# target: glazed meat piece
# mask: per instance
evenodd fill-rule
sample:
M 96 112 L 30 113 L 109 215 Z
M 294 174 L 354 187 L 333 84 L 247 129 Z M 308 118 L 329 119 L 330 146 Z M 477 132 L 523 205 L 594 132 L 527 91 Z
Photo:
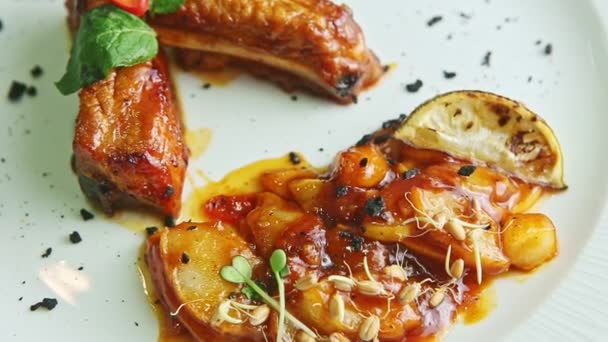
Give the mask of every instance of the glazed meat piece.
M 342 103 L 356 101 L 357 94 L 367 87 L 375 83 L 383 73 L 383 69 L 375 55 L 366 46 L 361 28 L 354 20 L 350 9 L 344 5 L 338 5 L 326 0 L 187 0 L 176 13 L 149 17 L 148 21 L 154 27 L 162 44 L 205 52 L 213 57 L 220 55 L 228 57 L 232 64 L 238 64 L 260 76 L 277 80 L 272 74 L 278 70 L 294 76 L 291 85 L 302 86 L 327 95 Z M 282 77 L 279 82 L 286 85 Z M 264 67 L 260 73 L 260 64 Z
M 181 206 L 181 195 L 188 158 L 188 152 L 183 140 L 180 111 L 174 95 L 165 58 L 161 52 L 152 60 L 135 66 L 115 69 L 104 79 L 82 89 L 80 93 L 80 110 L 77 118 L 73 145 L 74 155 L 74 169 L 78 176 L 82 190 L 92 199 L 99 202 L 106 213 L 111 213 L 118 207 L 135 203 L 153 207 L 166 215 L 177 216 Z

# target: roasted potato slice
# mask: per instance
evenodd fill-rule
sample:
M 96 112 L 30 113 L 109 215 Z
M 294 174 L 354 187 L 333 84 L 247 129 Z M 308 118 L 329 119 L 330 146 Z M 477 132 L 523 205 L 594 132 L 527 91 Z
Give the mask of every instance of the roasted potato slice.
M 534 213 L 512 215 L 507 221 L 503 227 L 502 237 L 504 252 L 510 259 L 513 266 L 523 270 L 531 270 L 541 265 L 556 256 L 558 252 L 558 248 L 556 232 L 554 225 L 546 215 Z
M 457 158 L 484 164 L 501 170 L 528 182 L 558 189 L 565 189 L 562 152 L 558 140 L 551 129 L 544 120 L 520 103 L 492 93 L 477 91 L 457 91 L 437 96 L 415 109 L 397 130 L 395 136 L 418 148 L 443 151 Z
M 260 177 L 260 180 L 263 190 L 272 192 L 284 198 L 291 198 L 291 194 L 288 185 L 291 181 L 299 179 L 310 179 L 316 177 L 317 175 L 313 170 L 306 168 L 289 168 L 285 169 L 281 169 L 264 172 Z
M 238 285 L 224 281 L 219 275 L 221 267 L 231 264 L 232 258 L 238 254 L 247 258 L 254 267 L 260 263 L 244 240 L 231 227 L 206 223 L 185 223 L 176 227 L 162 230 L 150 237 L 148 241 L 146 257 L 157 292 L 169 312 L 175 312 L 183 304 L 176 317 L 192 334 L 198 340 L 229 340 L 234 339 L 263 340 L 261 328 L 243 324 L 237 325 L 227 323 L 213 324 L 212 319 L 217 308 L 230 294 L 239 290 Z

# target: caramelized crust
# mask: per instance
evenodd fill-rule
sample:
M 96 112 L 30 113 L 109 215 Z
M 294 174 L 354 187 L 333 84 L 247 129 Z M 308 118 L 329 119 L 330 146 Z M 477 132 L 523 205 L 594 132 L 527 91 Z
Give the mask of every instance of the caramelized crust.
M 186 146 L 183 141 L 180 111 L 174 97 L 165 57 L 160 53 L 153 60 L 135 66 L 115 69 L 104 79 L 82 89 L 80 93 L 80 110 L 77 118 L 73 145 L 74 155 L 74 168 L 79 177 L 82 190 L 94 200 L 98 201 L 107 213 L 112 213 L 117 207 L 137 202 L 156 208 L 166 215 L 177 216 L 181 206 L 181 195 L 188 157 Z
M 382 74 L 382 68 L 377 58 L 366 46 L 361 27 L 354 21 L 350 9 L 344 5 L 340 6 L 326 0 L 187 0 L 176 13 L 154 16 L 147 19 L 157 31 L 161 43 L 177 47 L 221 54 L 265 65 L 291 74 L 304 80 L 308 88 L 317 88 L 340 102 L 351 102 L 362 89 L 375 83 Z M 250 70 L 255 70 L 255 66 L 244 66 Z

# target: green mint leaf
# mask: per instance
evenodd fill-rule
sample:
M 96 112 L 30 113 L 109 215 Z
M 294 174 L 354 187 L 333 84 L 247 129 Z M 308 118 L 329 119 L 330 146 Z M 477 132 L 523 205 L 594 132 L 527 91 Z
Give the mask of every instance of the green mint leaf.
M 171 13 L 177 11 L 181 5 L 186 1 L 184 0 L 151 0 L 149 11 L 154 14 L 162 14 Z
M 106 5 L 96 8 L 82 15 L 79 29 L 75 37 L 65 74 L 55 85 L 64 96 L 73 93 L 83 87 L 105 78 L 112 68 L 117 67 L 130 66 L 150 60 L 158 53 L 158 43 L 156 39 L 156 33 L 141 19 L 112 5 Z
M 285 251 L 284 251 L 280 249 L 276 249 L 272 254 L 270 258 L 270 263 L 271 269 L 273 273 L 279 273 L 286 267 L 287 263 L 287 257 Z

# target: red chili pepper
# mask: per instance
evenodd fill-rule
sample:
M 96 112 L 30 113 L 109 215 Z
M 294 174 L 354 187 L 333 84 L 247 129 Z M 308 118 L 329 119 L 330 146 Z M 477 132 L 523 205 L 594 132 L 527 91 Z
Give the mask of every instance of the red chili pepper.
M 211 198 L 204 207 L 205 212 L 210 218 L 232 224 L 236 224 L 246 217 L 249 212 L 255 207 L 256 199 L 254 195 L 243 195 L 229 196 L 222 195 Z
M 145 14 L 149 8 L 149 0 L 111 0 L 111 3 L 124 10 L 136 16 L 141 16 Z

